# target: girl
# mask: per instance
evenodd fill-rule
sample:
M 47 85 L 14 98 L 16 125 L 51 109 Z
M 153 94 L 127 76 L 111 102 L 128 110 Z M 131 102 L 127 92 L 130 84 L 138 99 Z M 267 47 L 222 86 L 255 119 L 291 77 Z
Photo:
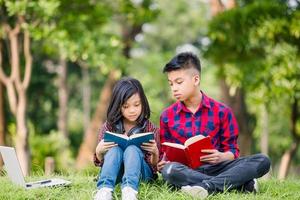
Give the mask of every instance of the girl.
M 102 127 L 98 137 L 100 142 L 97 144 L 94 160 L 96 166 L 101 166 L 100 178 L 97 183 L 97 192 L 93 199 L 102 200 L 112 200 L 112 192 L 117 182 L 121 181 L 122 196 L 122 200 L 136 200 L 139 182 L 140 180 L 147 181 L 157 177 L 156 170 L 156 165 L 159 159 L 159 150 L 157 146 L 159 137 L 158 129 L 149 121 L 150 113 L 150 108 L 142 87 L 138 80 L 131 78 L 123 78 L 117 82 L 113 90 L 112 97 L 107 112 L 107 120 Z M 154 132 L 155 140 L 151 140 L 147 143 L 143 143 L 141 148 L 131 145 L 127 147 L 124 151 L 113 142 L 104 142 L 103 138 L 105 131 L 109 131 L 130 136 L 130 135 L 145 132 Z

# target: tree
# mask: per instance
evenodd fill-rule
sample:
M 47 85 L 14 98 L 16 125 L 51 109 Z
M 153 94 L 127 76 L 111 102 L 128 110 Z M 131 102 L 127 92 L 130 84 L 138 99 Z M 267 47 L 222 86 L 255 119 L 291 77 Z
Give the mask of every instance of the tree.
M 8 35 L 8 39 L 10 43 L 11 55 L 11 75 L 7 76 L 3 70 L 2 64 L 0 67 L 0 79 L 7 89 L 10 106 L 11 110 L 16 117 L 17 127 L 17 140 L 16 144 L 18 153 L 22 167 L 24 173 L 27 174 L 29 165 L 29 159 L 28 136 L 28 132 L 26 122 L 26 91 L 28 87 L 31 73 L 32 61 L 30 50 L 30 38 L 28 30 L 24 31 L 23 39 L 25 62 L 25 68 L 24 81 L 21 77 L 20 62 L 19 52 L 18 54 L 19 47 L 18 38 L 21 31 L 21 27 L 24 22 L 24 18 L 20 17 L 13 28 L 7 23 L 3 25 L 5 33 Z
M 297 8 L 291 8 L 286 4 L 270 1 L 272 2 L 257 2 L 248 4 L 245 6 L 224 12 L 213 19 L 210 25 L 210 37 L 212 41 L 207 53 L 214 62 L 227 64 L 223 71 L 227 76 L 227 80 L 230 84 L 232 88 L 242 87 L 247 93 L 255 92 L 257 101 L 264 104 L 268 112 L 268 108 L 275 99 L 278 101 L 287 101 L 283 96 L 288 96 L 291 113 L 291 126 L 290 132 L 293 138 L 291 149 L 287 151 L 288 156 L 285 167 L 286 172 L 299 143 L 298 134 L 296 128 L 299 118 L 298 111 L 299 107 L 297 106 L 299 91 L 299 30 L 298 22 L 299 18 L 299 12 Z
M 0 81 L 0 145 L 5 145 L 5 119 L 4 110 L 3 93 L 4 95 L 2 83 Z M 1 159 L 0 164 L 0 169 L 1 169 L 3 164 Z M 1 62 L 1 59 L 0 61 Z M 1 67 L 1 64 L 0 65 Z
M 170 0 L 166 0 L 162 1 L 157 1 L 155 5 L 159 10 L 159 16 L 154 20 L 143 25 L 143 32 L 137 35 L 135 44 L 132 50 L 132 58 L 128 66 L 127 70 L 130 75 L 139 79 L 144 87 L 151 109 L 151 120 L 159 126 L 159 118 L 162 111 L 166 106 L 171 104 L 174 100 L 170 94 L 169 86 L 165 76 L 162 72 L 163 65 L 175 54 L 184 50 L 192 50 L 197 54 L 201 56 L 200 49 L 197 48 L 200 42 L 205 35 L 208 17 L 208 5 L 202 1 L 194 0 L 189 1 L 181 0 L 174 1 Z M 213 79 L 208 81 L 201 81 L 201 88 L 210 94 L 214 92 L 213 83 Z M 206 74 L 210 72 L 211 68 L 203 65 L 202 75 L 203 79 L 207 78 Z M 205 58 L 201 57 L 202 64 L 206 62 Z
M 8 42 L 8 47 L 0 49 L 0 79 L 6 88 L 10 109 L 16 119 L 17 132 L 16 141 L 16 149 L 24 176 L 29 173 L 30 165 L 30 152 L 28 144 L 28 130 L 26 120 L 26 116 L 27 100 L 26 93 L 30 82 L 32 69 L 32 56 L 30 47 L 31 43 L 31 30 L 45 21 L 39 19 L 46 19 L 52 14 L 55 9 L 56 3 L 37 2 L 17 1 L 18 2 L 10 1 L 6 1 L 4 2 L 0 1 L 1 11 L 1 24 L 3 33 L 2 38 Z M 8 64 L 10 69 L 8 70 L 2 66 L 2 50 L 6 50 L 10 53 L 4 54 L 9 56 L 10 63 Z M 43 13 L 46 7 L 47 12 Z M 10 71 L 10 75 L 5 74 Z M 22 51 L 23 56 L 19 55 Z
M 122 53 L 116 55 L 119 61 L 115 62 L 119 65 L 118 67 L 122 70 L 116 70 L 114 66 L 111 68 L 99 98 L 96 109 L 89 127 L 87 129 L 76 160 L 76 165 L 79 169 L 84 167 L 91 162 L 94 154 L 97 143 L 97 136 L 100 125 L 105 121 L 106 115 L 105 115 L 110 98 L 113 86 L 117 79 L 124 74 L 126 63 L 130 56 L 130 51 L 134 42 L 136 35 L 142 31 L 142 25 L 152 20 L 156 17 L 157 11 L 152 9 L 151 10 L 152 0 L 145 0 L 141 2 L 135 2 L 124 0 L 119 0 L 112 3 L 111 1 L 114 15 L 112 16 L 117 19 L 115 24 L 113 21 L 110 25 L 110 27 L 118 28 L 116 29 L 120 31 L 116 33 L 120 39 L 120 44 L 122 47 Z
M 214 62 L 219 66 L 219 71 L 218 75 L 222 99 L 224 103 L 230 106 L 233 110 L 236 116 L 239 127 L 239 137 L 240 155 L 248 155 L 251 153 L 252 137 L 252 132 L 248 122 L 249 116 L 246 105 L 245 100 L 245 93 L 243 88 L 239 87 L 232 89 L 228 83 L 226 75 L 223 71 L 225 66 L 223 62 Z M 219 0 L 210 0 L 211 8 L 211 12 L 214 17 L 226 10 L 234 8 L 236 4 L 235 0 L 226 1 L 226 4 L 224 4 Z
M 104 52 L 94 51 L 91 50 L 98 50 L 95 45 L 104 45 L 99 44 L 94 32 L 98 34 L 98 38 L 101 33 L 100 31 L 110 15 L 110 6 L 104 2 L 87 2 L 78 0 L 70 3 L 69 1 L 61 1 L 55 19 L 52 21 L 55 27 L 44 40 L 45 49 L 47 49 L 50 59 L 47 64 L 51 71 L 56 73 L 57 79 L 58 96 L 59 100 L 58 118 L 57 123 L 59 131 L 63 134 L 66 139 L 68 139 L 68 107 L 69 91 L 67 83 L 68 67 L 68 62 L 76 62 L 80 66 L 87 65 L 88 60 L 95 59 L 99 59 L 98 63 L 103 60 L 98 55 Z M 105 47 L 109 49 L 109 45 Z

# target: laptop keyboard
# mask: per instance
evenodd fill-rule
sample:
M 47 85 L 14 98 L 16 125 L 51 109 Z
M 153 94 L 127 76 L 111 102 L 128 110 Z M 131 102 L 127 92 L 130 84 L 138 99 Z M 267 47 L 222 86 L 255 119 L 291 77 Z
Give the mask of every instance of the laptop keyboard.
M 47 184 L 52 182 L 52 180 L 43 180 L 45 181 L 40 181 L 29 183 L 26 184 L 27 187 L 30 187 L 34 185 L 40 185 Z

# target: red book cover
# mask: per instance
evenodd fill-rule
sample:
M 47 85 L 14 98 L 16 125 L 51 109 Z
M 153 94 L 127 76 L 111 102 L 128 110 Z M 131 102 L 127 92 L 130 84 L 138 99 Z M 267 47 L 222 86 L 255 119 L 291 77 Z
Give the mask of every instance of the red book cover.
M 163 150 L 166 154 L 167 160 L 175 162 L 179 162 L 190 167 L 194 169 L 199 167 L 205 163 L 200 162 L 200 157 L 204 155 L 208 155 L 206 153 L 202 153 L 201 150 L 206 149 L 214 149 L 213 144 L 212 146 L 210 137 L 205 137 L 201 135 L 197 135 L 197 136 L 192 137 L 185 141 L 184 145 L 181 144 L 171 143 L 166 142 L 162 143 L 163 149 Z
M 190 161 L 189 166 L 194 169 L 204 164 L 204 163 L 200 161 L 200 157 L 208 154 L 206 153 L 201 152 L 201 150 L 206 149 L 214 149 L 213 145 L 211 143 L 210 137 L 206 137 L 202 139 L 201 139 L 187 145 L 186 150 L 188 156 Z
M 163 150 L 165 153 L 168 161 L 178 162 L 183 164 L 189 166 L 189 161 L 187 159 L 186 153 L 183 145 L 172 143 L 167 143 L 167 142 L 162 144 L 164 149 Z

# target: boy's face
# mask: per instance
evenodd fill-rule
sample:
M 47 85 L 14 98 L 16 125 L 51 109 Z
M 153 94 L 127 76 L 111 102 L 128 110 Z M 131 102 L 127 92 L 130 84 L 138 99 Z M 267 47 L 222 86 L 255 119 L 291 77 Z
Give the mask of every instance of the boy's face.
M 140 115 L 142 111 L 142 106 L 140 97 L 138 93 L 137 93 L 133 95 L 122 105 L 121 111 L 124 118 L 127 122 L 131 123 L 135 123 L 138 118 Z
M 188 99 L 194 95 L 196 90 L 198 90 L 198 86 L 200 82 L 200 77 L 198 72 L 194 69 L 182 69 L 173 71 L 167 73 L 169 84 L 171 88 L 172 93 L 175 98 L 180 101 L 184 101 Z

